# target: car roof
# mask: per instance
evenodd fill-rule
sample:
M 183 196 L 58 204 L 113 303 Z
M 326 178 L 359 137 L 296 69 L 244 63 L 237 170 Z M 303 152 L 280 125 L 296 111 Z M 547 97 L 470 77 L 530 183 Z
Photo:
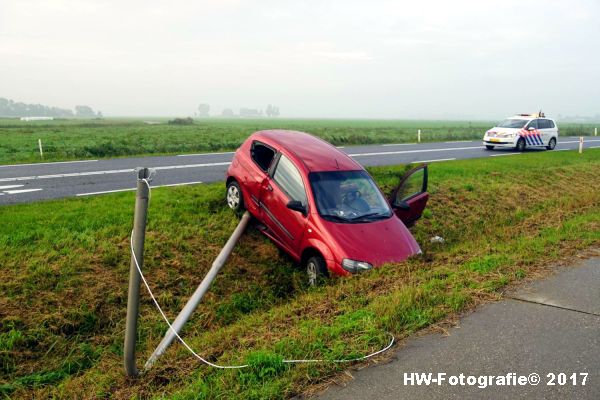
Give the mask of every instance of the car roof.
M 303 132 L 287 130 L 264 130 L 256 132 L 252 135 L 253 139 L 262 141 L 269 145 L 272 145 L 305 165 L 308 172 L 346 170 L 363 170 L 364 168 L 346 154 L 324 140 Z

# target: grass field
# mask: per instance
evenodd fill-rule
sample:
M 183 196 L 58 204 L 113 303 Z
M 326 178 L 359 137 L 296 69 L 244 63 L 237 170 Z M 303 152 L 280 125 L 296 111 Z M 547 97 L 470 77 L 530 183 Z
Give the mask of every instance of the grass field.
M 480 139 L 485 131 L 492 126 L 494 122 L 381 120 L 353 120 L 225 119 L 198 119 L 193 126 L 166 125 L 166 120 L 156 120 L 162 124 L 148 125 L 143 120 L 121 119 L 86 120 L 67 120 L 24 122 L 14 119 L 0 119 L 0 164 L 48 161 L 57 161 L 140 155 L 151 155 L 235 150 L 246 137 L 257 130 L 279 128 L 305 131 L 319 136 L 336 145 L 415 142 L 418 128 L 422 130 L 422 141 L 434 141 Z M 561 135 L 589 134 L 594 131 L 591 125 L 561 125 Z M 44 151 L 44 161 L 39 156 L 38 139 L 42 140 Z
M 401 339 L 483 301 L 496 299 L 504 286 L 541 273 L 543 266 L 600 243 L 600 148 L 580 155 L 574 152 L 549 152 L 431 164 L 430 169 L 430 205 L 413 231 L 425 255 L 398 265 L 390 265 L 350 279 L 334 279 L 319 288 L 306 287 L 304 273 L 291 265 L 270 242 L 252 229 L 244 238 L 183 333 L 193 348 L 210 360 L 225 364 L 249 362 L 250 369 L 218 371 L 199 364 L 179 345 L 172 347 L 147 374 L 136 380 L 125 379 L 121 364 L 129 262 L 129 236 L 135 194 L 128 193 L 0 207 L 0 394 L 16 398 L 231 398 L 284 398 L 313 389 L 341 372 L 343 365 L 329 363 L 314 365 L 283 365 L 280 358 L 336 358 L 357 356 L 386 345 L 388 331 Z M 224 205 L 222 184 L 153 190 L 145 254 L 147 276 L 161 304 L 172 319 L 200 281 L 238 220 Z M 163 336 L 165 327 L 145 292 L 142 298 L 139 339 L 140 367 Z M 384 189 L 390 190 L 405 166 L 371 168 L 371 174 Z M 445 238 L 445 244 L 433 244 L 428 240 L 436 234 Z

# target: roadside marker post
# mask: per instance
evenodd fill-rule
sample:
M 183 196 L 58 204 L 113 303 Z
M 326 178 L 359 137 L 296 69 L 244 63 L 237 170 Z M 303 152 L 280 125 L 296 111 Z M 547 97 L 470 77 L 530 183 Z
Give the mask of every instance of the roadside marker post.
M 579 143 L 579 153 L 582 154 L 583 150 L 583 143 L 584 139 L 583 136 L 580 136 Z
M 140 374 L 136 366 L 136 343 L 139 308 L 140 276 L 138 272 L 134 256 L 132 255 L 130 265 L 129 286 L 126 321 L 124 345 L 124 365 L 127 376 L 132 377 L 136 377 Z M 137 170 L 137 187 L 134 218 L 133 239 L 133 251 L 136 256 L 140 270 L 143 266 L 144 259 L 143 256 L 149 196 L 149 186 L 148 182 L 151 172 L 148 168 L 141 168 Z
M 594 129 L 594 136 L 598 136 L 597 135 L 598 130 L 596 126 Z
M 43 160 L 43 152 L 42 143 L 41 139 L 38 139 L 38 143 L 40 155 Z
M 420 144 L 421 140 L 421 131 L 419 128 L 418 133 L 418 141 Z

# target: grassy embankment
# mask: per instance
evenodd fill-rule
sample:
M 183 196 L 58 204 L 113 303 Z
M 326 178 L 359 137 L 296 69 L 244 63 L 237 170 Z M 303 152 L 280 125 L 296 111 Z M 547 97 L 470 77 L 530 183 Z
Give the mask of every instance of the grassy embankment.
M 422 141 L 480 139 L 482 134 L 494 124 L 490 122 L 446 121 L 373 120 L 245 119 L 214 119 L 196 120 L 195 125 L 187 126 L 166 125 L 164 118 L 159 125 L 147 125 L 141 119 L 67 120 L 24 122 L 13 119 L 0 119 L 0 164 L 42 162 L 38 150 L 38 139 L 42 140 L 44 151 L 44 161 L 57 161 L 111 157 L 223 151 L 236 149 L 248 135 L 257 130 L 279 128 L 305 131 L 319 136 L 336 145 L 415 142 L 418 128 L 422 130 Z M 561 125 L 561 134 L 590 134 L 593 130 L 592 126 L 576 125 Z
M 171 398 L 283 398 L 307 390 L 339 374 L 344 364 L 283 365 L 280 358 L 332 358 L 351 357 L 378 349 L 387 342 L 386 330 L 400 339 L 482 301 L 498 298 L 501 287 L 537 274 L 543 266 L 600 242 L 600 150 L 588 150 L 581 156 L 573 152 L 550 152 L 432 164 L 430 168 L 431 203 L 413 232 L 425 251 L 423 257 L 348 279 L 335 279 L 320 288 L 306 288 L 303 272 L 293 268 L 266 239 L 252 230 L 246 235 L 184 332 L 191 345 L 209 359 L 223 364 L 249 362 L 252 367 L 244 370 L 215 370 L 198 364 L 180 345 L 172 347 L 152 370 L 136 381 L 123 377 L 121 358 L 129 256 L 128 245 L 134 198 L 133 193 L 1 207 L 0 217 L 0 393 L 13 397 L 85 397 L 144 398 L 165 396 Z M 158 298 L 172 318 L 186 301 L 237 222 L 224 205 L 221 184 L 154 190 L 150 207 L 145 269 Z M 146 294 L 142 298 L 139 339 L 140 364 L 148 357 L 166 329 Z M 392 188 L 404 166 L 371 168 L 378 183 L 387 189 Z M 437 234 L 447 239 L 445 244 L 431 244 L 428 239 Z

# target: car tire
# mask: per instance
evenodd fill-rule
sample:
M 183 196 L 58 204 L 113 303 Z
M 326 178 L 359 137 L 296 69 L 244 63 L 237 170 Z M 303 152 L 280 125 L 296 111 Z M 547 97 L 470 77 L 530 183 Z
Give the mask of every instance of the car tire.
M 552 137 L 554 138 L 551 138 L 547 146 L 546 147 L 547 150 L 553 150 L 556 146 L 556 138 Z
M 226 199 L 227 204 L 229 208 L 236 212 L 240 212 L 244 211 L 244 202 L 242 192 L 240 186 L 237 181 L 233 180 L 227 184 Z
M 485 148 L 488 150 L 493 150 L 494 148 L 494 146 L 492 145 L 485 145 Z
M 306 269 L 308 281 L 309 286 L 316 286 L 321 283 L 328 278 L 328 272 L 327 267 L 325 261 L 322 256 L 318 255 L 314 255 L 309 258 L 306 262 Z
M 524 151 L 526 147 L 526 143 L 524 138 L 519 138 L 519 139 L 516 145 L 516 150 L 520 152 L 522 152 Z

